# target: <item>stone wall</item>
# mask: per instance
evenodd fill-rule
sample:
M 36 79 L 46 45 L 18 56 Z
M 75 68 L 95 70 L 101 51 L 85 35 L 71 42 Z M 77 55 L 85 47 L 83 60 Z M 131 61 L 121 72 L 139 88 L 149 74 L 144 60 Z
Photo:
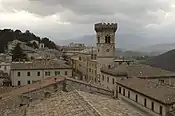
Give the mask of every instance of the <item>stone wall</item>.
M 21 105 L 28 105 L 30 101 L 31 102 L 35 100 L 41 100 L 49 97 L 53 95 L 54 94 L 60 95 L 58 94 L 62 92 L 61 91 L 67 92 L 75 90 L 78 90 L 91 93 L 95 94 L 99 94 L 111 97 L 113 97 L 113 91 L 111 91 L 107 89 L 103 88 L 81 81 L 69 78 L 67 78 L 63 81 L 61 81 L 57 83 L 47 86 L 43 88 L 36 89 L 36 90 L 21 94 L 19 97 L 21 100 Z
M 63 82 L 65 81 L 60 81 L 60 82 L 53 84 L 50 85 L 43 88 L 36 89 L 36 90 L 25 93 L 24 93 L 20 96 L 21 100 L 21 104 L 28 104 L 30 100 L 37 100 L 41 99 L 40 100 L 51 96 L 53 94 L 57 92 L 59 93 L 59 92 L 63 90 Z

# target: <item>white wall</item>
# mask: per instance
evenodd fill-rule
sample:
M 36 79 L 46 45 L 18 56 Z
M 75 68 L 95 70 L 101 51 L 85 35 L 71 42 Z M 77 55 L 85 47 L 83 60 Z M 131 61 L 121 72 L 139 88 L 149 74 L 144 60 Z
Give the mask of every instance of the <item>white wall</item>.
M 14 86 L 18 86 L 18 81 L 22 82 L 21 83 L 21 85 L 25 85 L 29 83 L 28 82 L 29 80 L 31 84 L 33 82 L 31 81 L 36 81 L 44 79 L 55 76 L 59 76 L 57 75 L 55 75 L 55 71 L 60 71 L 60 75 L 67 76 L 67 77 L 71 77 L 72 75 L 72 69 L 56 69 L 54 70 L 11 70 L 11 75 L 12 85 Z M 45 75 L 45 72 L 50 72 L 50 75 Z M 27 75 L 28 72 L 30 72 L 30 76 Z M 38 72 L 40 72 L 40 76 L 37 75 Z M 67 71 L 67 75 L 65 75 L 65 71 Z M 18 76 L 18 72 L 20 72 L 20 76 Z
M 115 82 L 118 80 L 120 80 L 124 78 L 124 79 L 128 77 L 117 77 L 103 73 L 101 73 L 100 80 L 101 85 L 106 88 L 113 91 L 115 90 Z M 109 82 L 108 80 L 109 77 Z
M 118 95 L 117 95 L 119 99 L 120 99 L 132 104 L 133 105 L 137 108 L 138 108 L 152 115 L 157 116 L 166 116 L 166 111 L 167 113 L 166 108 L 169 106 L 166 106 L 154 100 L 140 94 L 126 88 L 119 85 L 117 85 L 117 89 L 118 89 L 117 91 Z M 160 106 L 162 106 L 162 115 L 160 115 Z M 154 110 L 151 109 L 152 106 L 152 102 L 154 102 Z M 121 93 L 119 93 L 119 87 L 121 87 Z M 144 106 L 144 102 L 146 98 L 146 106 Z M 128 90 L 130 93 L 130 97 L 128 97 Z M 137 96 L 138 101 L 136 103 L 136 94 Z M 125 90 L 124 92 L 123 90 L 124 88 Z M 125 91 L 125 95 L 124 94 Z

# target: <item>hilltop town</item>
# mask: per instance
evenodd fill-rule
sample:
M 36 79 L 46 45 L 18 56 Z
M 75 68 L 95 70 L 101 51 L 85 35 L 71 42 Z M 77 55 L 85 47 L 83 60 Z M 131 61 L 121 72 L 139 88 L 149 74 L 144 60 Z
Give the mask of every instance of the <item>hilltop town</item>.
M 91 47 L 87 46 L 83 43 L 76 43 L 70 42 L 69 46 L 62 46 L 58 49 L 47 48 L 43 42 L 31 39 L 30 44 L 35 44 L 35 48 L 31 47 L 28 43 L 18 40 L 14 40 L 8 43 L 6 51 L 0 55 L 0 112 L 0 116 L 175 116 L 175 72 L 171 70 L 165 69 L 144 63 L 136 59 L 118 59 L 116 52 L 116 46 L 115 48 L 116 41 L 115 37 L 117 33 L 119 24 L 115 23 L 98 23 L 94 25 L 94 30 L 96 34 L 96 47 Z M 18 44 L 23 53 L 26 54 L 27 60 L 21 58 L 13 60 L 13 51 Z

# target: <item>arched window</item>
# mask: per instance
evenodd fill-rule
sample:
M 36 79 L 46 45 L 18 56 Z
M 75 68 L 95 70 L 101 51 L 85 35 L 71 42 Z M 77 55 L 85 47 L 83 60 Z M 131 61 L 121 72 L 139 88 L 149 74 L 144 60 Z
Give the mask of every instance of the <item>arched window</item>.
M 105 37 L 105 43 L 110 43 L 110 36 L 108 35 L 106 36 Z

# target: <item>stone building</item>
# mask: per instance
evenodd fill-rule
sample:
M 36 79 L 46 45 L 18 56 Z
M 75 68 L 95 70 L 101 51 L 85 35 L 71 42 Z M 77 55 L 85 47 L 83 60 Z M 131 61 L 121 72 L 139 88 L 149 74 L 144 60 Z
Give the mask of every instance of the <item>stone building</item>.
M 100 84 L 99 82 L 101 71 L 100 72 L 101 67 L 113 67 L 113 66 L 115 59 L 115 33 L 117 29 L 117 24 L 109 23 L 108 24 L 104 23 L 99 23 L 94 25 L 94 28 L 96 32 L 96 36 L 97 44 L 96 48 L 94 48 L 86 49 L 76 54 L 76 56 L 73 56 L 72 59 L 73 71 L 77 71 L 73 73 L 79 72 L 82 77 L 80 77 L 80 79 L 86 81 L 98 84 Z
M 7 47 L 9 48 L 7 48 L 9 53 L 13 52 L 12 51 L 18 43 L 22 45 L 24 45 L 26 43 L 18 40 L 14 40 L 9 42 L 8 43 Z
M 4 72 L 5 73 L 7 73 L 9 75 L 10 74 L 11 64 L 10 62 L 1 62 L 0 65 L 0 70 Z
M 97 43 L 97 61 L 101 66 L 102 67 L 106 66 L 108 67 L 112 67 L 112 64 L 114 64 L 115 58 L 115 52 L 116 54 L 115 47 L 115 33 L 117 29 L 117 24 L 109 23 L 107 24 L 99 23 L 94 25 L 96 26 L 94 27 L 97 34 L 96 33 Z
M 87 48 L 84 44 L 78 43 L 70 43 L 70 45 L 68 46 L 64 46 L 62 49 L 63 54 L 67 56 L 71 56 L 76 54 L 77 53 L 82 51 Z
M 54 76 L 61 75 L 69 77 L 72 77 L 72 69 L 71 67 L 67 65 L 61 60 L 57 61 L 51 60 L 36 60 L 38 61 L 28 62 L 13 62 L 11 66 L 11 77 L 12 85 L 15 86 L 20 86 L 28 84 L 32 84 L 30 83 L 34 82 L 45 79 L 45 78 L 49 78 Z
M 115 93 L 116 91 L 116 97 L 120 99 L 137 107 L 145 112 L 150 115 L 157 116 L 172 116 L 172 112 L 174 112 L 175 108 L 175 88 L 171 87 L 167 85 L 161 84 L 163 83 L 158 83 L 153 81 L 136 78 L 129 78 L 131 79 L 127 79 L 121 80 L 116 82 L 116 88 Z

